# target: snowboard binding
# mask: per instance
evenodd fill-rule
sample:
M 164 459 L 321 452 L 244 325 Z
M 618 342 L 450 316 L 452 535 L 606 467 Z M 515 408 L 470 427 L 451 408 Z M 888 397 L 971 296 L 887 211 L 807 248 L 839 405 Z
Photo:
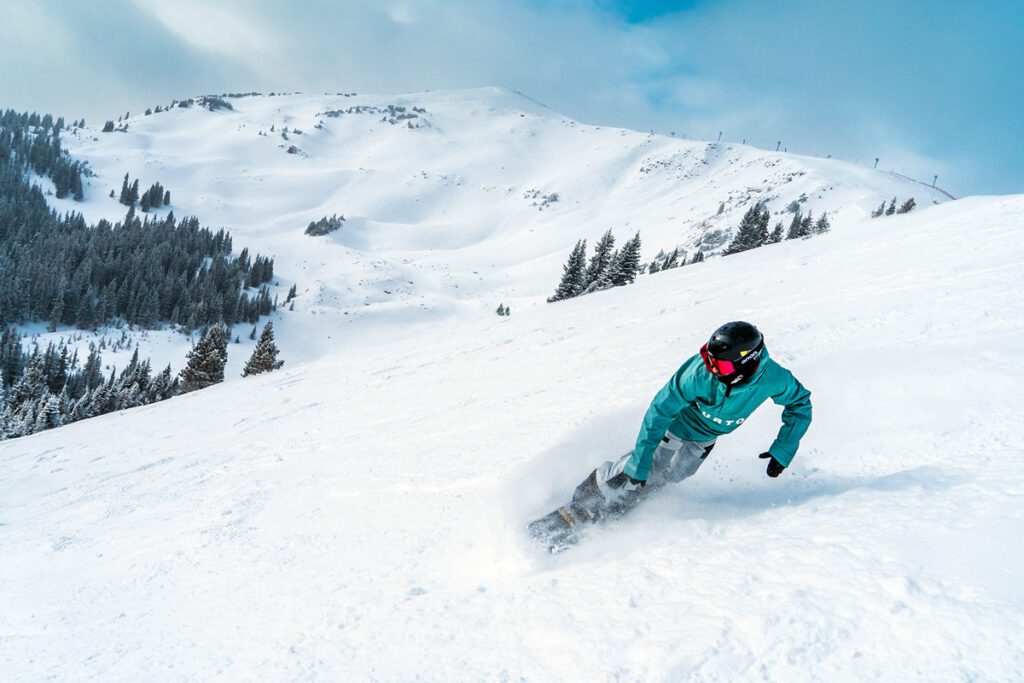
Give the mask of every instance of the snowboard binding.
M 546 545 L 550 553 L 556 554 L 564 551 L 579 543 L 582 537 L 581 532 L 587 527 L 605 520 L 620 517 L 635 505 L 637 498 L 634 492 L 607 499 L 597 484 L 597 471 L 595 470 L 575 490 L 572 501 L 528 525 L 528 532 L 531 537 Z

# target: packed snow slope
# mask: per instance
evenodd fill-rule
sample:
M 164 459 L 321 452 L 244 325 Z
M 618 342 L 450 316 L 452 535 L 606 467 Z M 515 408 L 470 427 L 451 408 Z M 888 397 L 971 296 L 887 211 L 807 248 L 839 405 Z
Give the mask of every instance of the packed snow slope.
M 920 207 L 948 199 L 935 190 L 889 174 L 841 162 L 766 151 L 743 145 L 709 143 L 578 123 L 510 90 L 488 88 L 398 95 L 270 95 L 226 98 L 233 108 L 210 111 L 199 104 L 126 119 L 127 132 L 101 133 L 99 125 L 64 135 L 74 157 L 87 160 L 96 175 L 87 180 L 86 203 L 53 200 L 61 210 L 81 210 L 91 220 L 120 218 L 126 209 L 116 201 L 125 172 L 144 189 L 157 180 L 170 191 L 175 215 L 197 214 L 206 226 L 229 228 L 237 245 L 274 256 L 282 295 L 295 282 L 302 296 L 277 327 L 292 362 L 320 357 L 326 350 L 388 334 L 414 333 L 440 319 L 490 316 L 501 302 L 514 308 L 536 304 L 553 292 L 570 249 L 579 238 L 594 240 L 611 227 L 621 242 L 640 230 L 646 261 L 662 249 L 713 252 L 722 246 L 749 206 L 762 199 L 788 225 L 787 205 L 796 200 L 805 213 L 829 211 L 835 225 L 859 219 L 884 201 L 914 197 Z M 303 235 L 309 222 L 334 214 L 346 216 L 344 227 L 327 237 Z
M 438 325 L 433 334 L 349 349 L 310 363 L 0 445 L 0 666 L 5 680 L 839 680 L 1020 680 L 1024 675 L 1024 548 L 1020 543 L 1024 505 L 1023 394 L 1024 196 L 963 200 L 884 220 L 852 222 L 815 239 L 788 242 L 647 277 L 634 285 L 491 319 Z M 648 399 L 720 322 L 747 319 L 761 326 L 773 355 L 813 390 L 814 422 L 792 467 L 773 481 L 758 458 L 778 428 L 779 409 L 769 404 L 719 445 L 697 476 L 651 499 L 630 518 L 594 531 L 581 547 L 552 558 L 523 538 L 525 523 L 563 501 L 595 464 L 629 449 Z

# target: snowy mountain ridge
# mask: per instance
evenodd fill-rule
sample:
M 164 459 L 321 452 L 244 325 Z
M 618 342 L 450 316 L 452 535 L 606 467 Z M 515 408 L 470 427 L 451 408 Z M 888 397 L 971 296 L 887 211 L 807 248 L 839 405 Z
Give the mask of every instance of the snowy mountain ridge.
M 377 335 L 378 321 L 394 331 L 396 319 L 411 329 L 445 318 L 490 315 L 502 301 L 516 310 L 538 304 L 555 289 L 565 257 L 578 238 L 593 241 L 611 227 L 621 242 L 640 230 L 645 261 L 662 249 L 712 252 L 724 246 L 744 211 L 755 201 L 766 201 L 776 221 L 789 222 L 786 207 L 796 201 L 805 213 L 828 211 L 835 226 L 859 220 L 884 200 L 914 196 L 921 207 L 947 200 L 941 193 L 892 175 L 840 162 L 766 151 L 742 145 L 701 142 L 577 123 L 518 93 L 498 88 L 399 95 L 286 95 L 226 97 L 233 109 L 208 110 L 198 104 L 127 118 L 127 132 L 100 133 L 98 126 L 65 136 L 72 154 L 89 162 L 96 175 L 88 181 L 86 203 L 53 201 L 59 208 L 83 211 L 90 220 L 120 218 L 125 208 L 107 194 L 118 189 L 126 172 L 146 186 L 157 180 L 172 193 L 175 214 L 197 214 L 205 225 L 229 228 L 237 244 L 276 257 L 276 274 L 283 287 L 300 285 L 295 314 L 282 321 L 280 330 L 310 328 L 294 338 L 292 358 L 317 358 L 322 352 L 317 330 L 337 329 L 343 339 Z M 308 223 L 335 214 L 346 216 L 342 229 L 314 239 L 302 234 Z

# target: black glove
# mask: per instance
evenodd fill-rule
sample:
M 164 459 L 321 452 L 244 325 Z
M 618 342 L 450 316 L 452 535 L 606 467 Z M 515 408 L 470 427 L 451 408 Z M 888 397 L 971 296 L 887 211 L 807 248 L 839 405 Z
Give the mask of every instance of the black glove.
M 775 478 L 779 476 L 786 468 L 768 452 L 764 452 L 758 456 L 761 459 L 769 459 L 766 472 L 769 477 Z
M 647 480 L 639 480 L 630 476 L 624 472 L 620 472 L 619 474 L 613 477 L 606 482 L 609 487 L 614 489 L 623 488 L 628 482 L 630 491 L 645 486 Z

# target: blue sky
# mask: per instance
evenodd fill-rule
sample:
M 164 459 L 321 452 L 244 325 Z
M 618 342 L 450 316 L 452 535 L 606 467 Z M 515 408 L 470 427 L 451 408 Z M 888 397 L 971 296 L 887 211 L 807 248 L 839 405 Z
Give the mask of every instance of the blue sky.
M 3 0 L 0 4 L 0 107 L 43 110 L 98 121 L 176 97 L 207 92 L 267 90 L 390 92 L 497 85 L 518 89 L 584 122 L 683 133 L 691 137 L 743 141 L 773 149 L 777 140 L 792 151 L 873 163 L 930 181 L 933 175 L 954 194 L 1024 192 L 1024 139 L 1018 122 L 1024 105 L 1024 12 L 1017 1 L 791 0 L 682 0 L 678 2 L 591 0 L 308 0 L 303 3 L 275 0 Z

